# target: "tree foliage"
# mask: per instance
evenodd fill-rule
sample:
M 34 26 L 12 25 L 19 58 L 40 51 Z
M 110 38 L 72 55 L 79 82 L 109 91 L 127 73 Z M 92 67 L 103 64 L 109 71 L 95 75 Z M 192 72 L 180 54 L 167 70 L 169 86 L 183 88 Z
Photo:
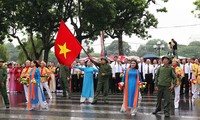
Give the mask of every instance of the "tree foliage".
M 18 59 L 19 50 L 11 43 L 7 43 L 5 46 L 7 47 L 8 58 L 10 58 L 7 60 L 12 61 L 17 61 Z
M 49 54 L 49 59 L 48 57 L 49 61 L 50 62 L 57 63 L 58 62 L 56 57 L 54 53 L 55 52 L 50 51 Z
M 122 35 L 125 34 L 130 36 L 134 34 L 142 38 L 149 38 L 150 36 L 145 28 L 156 27 L 157 23 L 158 23 L 156 18 L 148 10 L 149 4 L 150 6 L 151 1 L 141 0 L 85 0 L 81 2 L 78 0 L 78 2 L 82 3 L 82 10 L 80 6 L 78 17 L 80 22 L 80 26 L 88 25 L 85 28 L 90 27 L 92 31 L 90 32 L 86 32 L 86 34 L 90 35 L 92 35 L 87 33 L 92 33 L 96 36 L 99 32 L 99 30 L 105 30 L 106 33 L 112 38 L 117 38 L 119 43 L 118 54 L 123 54 L 123 47 L 122 43 L 123 40 Z M 159 12 L 166 12 L 166 8 L 161 9 L 157 11 Z M 81 29 L 80 30 L 81 26 L 76 32 L 77 36 L 79 36 L 78 33 Z M 81 41 L 81 37 L 78 37 L 80 42 Z M 78 28 L 79 27 L 75 26 L 75 31 L 77 27 Z M 167 2 L 167 0 L 162 1 Z M 81 24 L 81 23 L 85 23 L 86 24 Z
M 118 48 L 120 56 L 121 55 L 123 55 L 123 40 L 122 35 L 125 34 L 130 36 L 133 34 L 137 35 L 139 37 L 144 38 L 148 38 L 149 36 L 147 30 L 146 32 L 146 28 L 155 27 L 156 27 L 157 23 L 158 23 L 156 19 L 153 14 L 150 13 L 147 9 L 149 5 L 146 1 L 147 0 L 112 0 L 112 3 L 115 5 L 115 9 L 116 13 L 112 23 L 108 25 L 108 29 L 107 27 L 106 32 L 111 38 L 118 38 L 119 48 Z
M 195 10 L 192 11 L 192 13 L 194 13 L 196 17 L 200 18 L 200 0 L 197 0 L 192 3 L 195 5 L 195 8 L 196 6 Z
M 44 60 L 47 61 L 48 59 L 48 53 L 51 48 L 54 44 L 54 37 L 58 29 L 60 20 L 62 19 L 65 21 L 67 21 L 72 4 L 72 0 L 33 0 L 35 1 L 27 0 L 2 0 L 1 2 L 2 12 L 7 15 L 3 17 L 3 24 L 7 25 L 8 29 L 3 31 L 8 39 L 11 41 L 13 40 L 17 40 L 21 47 L 27 59 L 31 59 L 31 55 L 30 57 L 28 51 L 26 48 L 24 43 L 20 37 L 18 36 L 19 34 L 20 33 L 24 35 L 29 35 L 34 57 L 35 59 L 39 59 L 42 54 L 42 53 L 44 49 Z M 37 49 L 33 39 L 34 36 L 36 36 L 37 40 L 41 41 L 41 49 Z
M 178 50 L 178 54 L 181 56 L 193 58 L 200 58 L 200 48 L 199 50 L 200 42 L 198 41 L 192 41 L 194 42 L 190 42 L 188 46 L 180 47 Z
M 36 58 L 34 54 L 35 54 L 32 46 L 32 42 L 30 41 L 30 37 L 28 40 L 23 39 L 22 41 L 25 41 L 23 43 L 26 50 L 27 50 L 28 54 L 28 56 L 29 56 L 31 60 L 41 59 L 42 57 L 41 55 L 40 58 Z M 18 59 L 19 63 L 24 63 L 27 59 L 27 58 L 21 46 L 17 46 L 18 50 L 19 48 L 19 52 Z M 36 48 L 36 52 L 39 52 L 42 48 L 41 43 L 42 45 L 41 41 L 37 40 L 37 39 L 35 36 L 33 39 L 34 44 L 37 49 Z
M 155 50 L 153 46 L 157 44 L 158 41 L 160 41 L 162 45 L 163 44 L 165 46 L 164 49 L 161 50 L 161 55 L 167 54 L 168 50 L 169 51 L 168 45 L 164 40 L 156 39 L 152 39 L 154 40 L 150 40 L 144 45 L 140 45 L 140 46 L 137 51 L 137 55 L 141 57 L 145 55 L 146 54 L 153 54 L 158 55 L 158 50 Z
M 119 55 L 118 50 L 118 41 L 116 40 L 114 40 L 111 44 L 105 47 L 105 51 L 106 50 L 108 55 Z M 127 42 L 123 41 L 123 45 L 124 51 L 122 51 L 126 54 L 124 55 L 129 55 L 131 52 L 131 47 Z
M 123 41 L 122 36 L 124 34 L 131 36 L 133 33 L 142 38 L 146 38 L 150 37 L 148 33 L 145 28 L 156 27 L 157 21 L 153 14 L 148 11 L 149 4 L 153 2 L 147 2 L 147 0 L 33 0 L 1 0 L 0 3 L 1 16 L 0 21 L 0 39 L 1 44 L 6 36 L 9 41 L 17 40 L 24 53 L 26 59 L 40 59 L 44 50 L 44 60 L 48 62 L 48 54 L 50 50 L 54 44 L 55 38 L 56 33 L 58 29 L 60 20 L 69 21 L 74 29 L 74 34 L 81 44 L 83 40 L 95 41 L 101 30 L 105 30 L 107 34 L 113 38 L 118 38 L 119 49 L 119 54 L 123 54 L 122 41 Z M 30 40 L 32 50 L 32 54 L 30 55 L 26 46 L 28 41 L 24 41 L 23 38 L 19 38 L 19 33 L 25 36 L 29 35 L 25 40 Z M 37 49 L 34 39 L 34 37 L 41 42 L 41 47 Z M 90 47 L 88 50 L 92 50 Z
M 7 47 L 4 45 L 0 44 L 0 58 L 4 60 L 4 61 L 8 61 L 9 57 L 7 53 L 9 53 L 7 51 Z

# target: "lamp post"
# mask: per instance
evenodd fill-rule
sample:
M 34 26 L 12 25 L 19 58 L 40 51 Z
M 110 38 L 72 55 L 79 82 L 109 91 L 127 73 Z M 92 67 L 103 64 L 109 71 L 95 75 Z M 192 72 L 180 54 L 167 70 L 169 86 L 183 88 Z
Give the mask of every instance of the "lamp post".
M 165 47 L 164 44 L 161 43 L 161 41 L 156 41 L 158 42 L 154 45 L 153 46 L 154 49 L 157 50 L 158 50 L 159 58 L 160 56 L 160 51 Z

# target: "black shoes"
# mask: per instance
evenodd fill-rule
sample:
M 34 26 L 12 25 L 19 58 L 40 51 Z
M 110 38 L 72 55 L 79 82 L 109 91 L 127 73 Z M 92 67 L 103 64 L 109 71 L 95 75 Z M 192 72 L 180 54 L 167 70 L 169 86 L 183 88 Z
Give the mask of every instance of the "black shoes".
M 156 111 L 151 113 L 154 115 L 158 114 L 157 113 Z
M 108 101 L 104 101 L 104 104 L 109 104 L 109 102 Z
M 71 96 L 66 97 L 69 99 L 71 99 Z
M 9 109 L 10 108 L 9 105 L 6 105 L 6 108 Z
M 92 100 L 94 101 L 90 104 L 96 104 L 97 102 L 97 100 Z
M 165 115 L 165 118 L 169 118 L 171 116 L 169 115 Z
M 151 113 L 155 115 L 160 111 L 162 110 L 157 110 Z
M 151 113 L 154 115 L 158 115 L 156 114 L 160 111 L 156 111 Z M 165 118 L 169 118 L 171 116 L 169 115 L 165 115 Z

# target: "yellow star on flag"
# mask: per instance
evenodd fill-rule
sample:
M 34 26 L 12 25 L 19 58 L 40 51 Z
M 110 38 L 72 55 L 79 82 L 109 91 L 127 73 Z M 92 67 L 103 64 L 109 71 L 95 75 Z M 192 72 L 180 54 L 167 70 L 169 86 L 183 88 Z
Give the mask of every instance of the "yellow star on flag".
M 68 48 L 67 50 L 66 43 L 65 41 L 64 45 L 59 45 L 58 43 L 58 45 L 60 49 L 59 55 L 60 54 L 64 54 L 64 58 L 66 59 L 66 53 L 71 52 L 70 48 L 69 50 Z

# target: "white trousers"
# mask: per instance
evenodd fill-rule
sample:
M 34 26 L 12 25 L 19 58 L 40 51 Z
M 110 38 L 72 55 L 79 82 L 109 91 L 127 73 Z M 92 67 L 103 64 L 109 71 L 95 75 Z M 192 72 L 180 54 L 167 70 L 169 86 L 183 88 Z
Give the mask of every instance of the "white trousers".
M 28 89 L 27 85 L 23 85 L 25 94 L 26 101 L 28 102 Z
M 197 94 L 199 94 L 200 84 L 197 83 L 196 82 L 195 87 L 194 93 L 192 98 L 194 99 L 198 98 L 199 95 Z
M 81 95 L 80 102 L 82 103 L 86 101 L 86 98 L 88 102 L 92 103 L 93 102 L 93 98 L 92 97 L 90 98 L 82 97 Z
M 41 83 L 40 85 L 43 92 L 43 86 L 45 88 L 50 99 L 52 99 L 52 97 L 48 84 L 48 82 L 43 82 L 45 83 Z
M 192 84 L 191 82 L 191 90 L 192 94 L 194 94 L 195 88 L 195 84 Z M 192 75 L 192 79 L 196 79 L 195 75 L 193 73 Z
M 39 105 L 41 108 L 45 108 L 48 109 L 48 105 L 46 101 L 43 101 L 42 96 L 39 85 L 38 87 L 38 98 L 39 100 L 37 104 L 32 104 L 32 108 L 34 108 L 38 109 Z M 43 91 L 42 90 L 42 92 L 43 92 Z
M 50 86 L 50 90 L 51 92 L 55 92 L 56 91 L 56 87 L 55 76 L 54 74 L 51 74 Z
M 177 85 L 174 89 L 175 93 L 174 106 L 176 108 L 180 107 L 179 106 L 180 96 L 180 84 L 178 87 Z
M 120 112 L 126 112 L 126 110 L 124 104 L 124 98 L 125 96 L 123 94 L 123 102 L 121 107 Z M 133 113 L 137 112 L 137 109 L 131 108 L 131 113 Z M 142 100 L 141 92 L 139 90 L 139 94 L 138 99 L 141 100 Z M 139 102 L 139 101 L 138 100 L 138 102 Z
M 8 93 L 9 91 L 9 90 L 10 78 L 9 80 L 10 76 L 8 73 L 8 77 L 6 83 L 6 87 Z
M 194 94 L 195 88 L 195 84 L 192 84 L 191 82 L 191 90 L 192 94 Z

